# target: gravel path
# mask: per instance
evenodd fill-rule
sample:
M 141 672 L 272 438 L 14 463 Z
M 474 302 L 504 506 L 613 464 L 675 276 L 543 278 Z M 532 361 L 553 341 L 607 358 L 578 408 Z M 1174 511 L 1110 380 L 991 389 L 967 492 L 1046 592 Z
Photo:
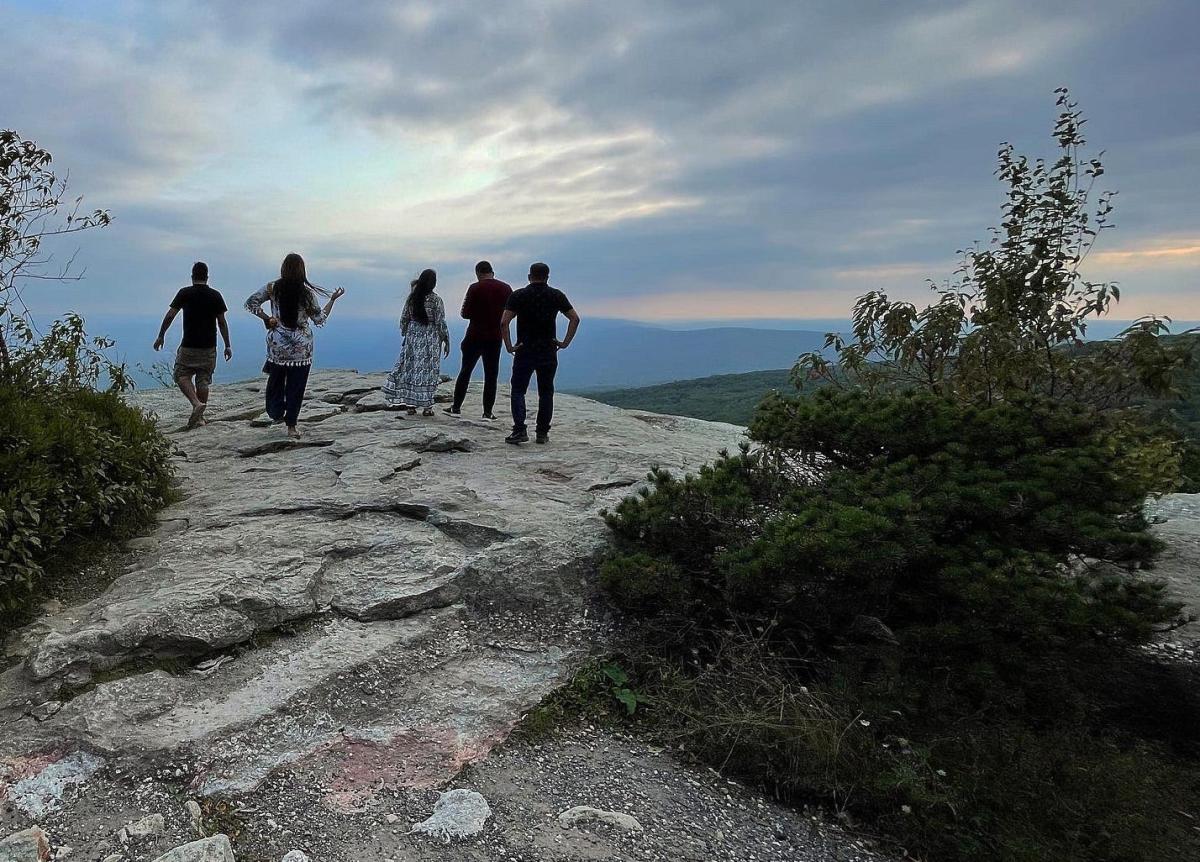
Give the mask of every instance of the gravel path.
M 466 768 L 448 787 L 476 790 L 489 801 L 493 814 L 481 835 L 448 846 L 409 830 L 430 815 L 439 790 L 383 789 L 361 811 L 335 812 L 324 803 L 326 789 L 302 768 L 280 771 L 255 792 L 205 802 L 205 823 L 233 835 L 238 860 L 280 860 L 287 851 L 300 848 L 314 860 L 482 862 L 486 860 L 626 860 L 630 862 L 864 862 L 894 858 L 821 816 L 780 806 L 712 771 L 688 766 L 639 740 L 586 726 L 543 743 L 508 742 L 484 761 Z M 143 774 L 113 766 L 94 775 L 84 792 L 41 821 L 62 858 L 102 860 L 115 853 L 123 860 L 148 860 L 196 836 L 186 805 L 189 795 L 174 764 L 161 764 Z M 631 815 L 643 829 L 629 834 L 603 823 L 565 829 L 557 819 L 561 812 L 580 804 Z M 166 827 L 160 834 L 120 841 L 120 825 L 138 820 L 148 813 L 163 813 Z M 0 835 L 30 825 L 9 806 L 0 813 Z

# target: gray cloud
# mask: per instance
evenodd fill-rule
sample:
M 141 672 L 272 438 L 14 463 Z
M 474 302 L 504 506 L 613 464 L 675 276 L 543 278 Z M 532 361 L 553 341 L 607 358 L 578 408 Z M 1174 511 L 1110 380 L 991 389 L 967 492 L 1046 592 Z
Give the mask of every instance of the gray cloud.
M 753 291 L 760 317 L 773 314 L 761 291 L 802 291 L 834 309 L 878 282 L 920 295 L 922 265 L 939 277 L 955 249 L 983 236 L 1000 203 L 990 164 L 1000 140 L 1047 152 L 1054 85 L 1071 84 L 1092 118 L 1092 136 L 1109 149 L 1110 180 L 1122 190 L 1114 249 L 1185 244 L 1200 233 L 1190 189 L 1197 187 L 1200 104 L 1192 86 L 1200 65 L 1190 39 L 1200 14 L 1187 0 L 1140 3 L 1135 17 L 1124 2 L 811 3 L 506 1 L 474 4 L 219 1 L 156 7 L 136 3 L 125 21 L 74 24 L 67 43 L 23 66 L 18 97 L 0 96 L 3 113 L 31 118 L 77 170 L 126 204 L 122 255 L 104 251 L 101 259 L 167 259 L 189 248 L 222 250 L 244 268 L 267 267 L 290 242 L 324 256 L 381 302 L 394 291 L 392 273 L 430 263 L 456 267 L 482 249 L 501 260 L 558 255 L 560 272 L 598 302 L 662 291 Z M 396 197 L 384 199 L 355 185 L 366 152 L 427 153 L 429 167 L 393 180 Z M 1194 275 L 1199 261 L 1169 270 L 1135 255 L 1120 273 L 1166 296 L 1179 273 Z M 32 47 L 57 27 L 25 8 L 0 6 L 0 20 Z M 264 179 L 262 137 L 273 134 L 287 164 L 313 165 L 290 183 Z M 329 167 L 341 140 L 369 141 Z M 345 194 L 330 193 L 332 170 L 346 178 Z M 64 107 L 61 119 L 37 110 L 48 100 Z M 420 172 L 445 179 L 421 189 Z

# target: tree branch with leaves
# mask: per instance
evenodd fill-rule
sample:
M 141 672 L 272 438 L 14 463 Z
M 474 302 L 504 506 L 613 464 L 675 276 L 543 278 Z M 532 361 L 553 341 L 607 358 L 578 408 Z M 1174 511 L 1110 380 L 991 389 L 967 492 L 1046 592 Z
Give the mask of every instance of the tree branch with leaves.
M 56 323 L 43 339 L 39 337 L 22 290 L 29 281 L 77 281 L 84 275 L 75 269 L 75 253 L 56 267 L 51 241 L 111 224 L 111 215 L 104 210 L 83 211 L 81 197 L 68 198 L 68 177 L 55 174 L 50 153 L 11 130 L 0 130 L 0 381 L 24 387 L 33 385 L 47 374 L 75 385 L 93 385 L 103 372 L 112 384 L 122 388 L 129 382 L 122 367 L 107 360 L 102 353 L 112 344 L 104 339 L 88 339 L 83 334 L 82 321 L 74 315 Z M 61 340 L 59 344 L 40 343 L 48 338 Z
M 1007 142 L 998 150 L 996 175 L 1006 188 L 1000 223 L 986 245 L 958 251 L 963 261 L 947 282 L 931 285 L 937 298 L 923 309 L 872 290 L 856 300 L 850 337 L 829 333 L 822 351 L 801 356 L 792 373 L 798 387 L 812 380 L 877 389 L 914 387 L 987 405 L 1031 394 L 1096 403 L 1123 392 L 1116 400 L 1126 405 L 1134 391 L 1164 395 L 1188 351 L 1166 344 L 1157 337 L 1169 331 L 1166 318 L 1144 317 L 1099 351 L 1080 352 L 1090 320 L 1106 315 L 1121 295 L 1117 283 L 1086 280 L 1081 269 L 1101 233 L 1112 228 L 1114 191 L 1095 192 L 1098 179 L 1104 175 L 1103 152 L 1087 156 L 1083 114 L 1065 87 L 1054 91 L 1059 112 L 1052 134 L 1059 154 L 1052 160 L 1022 156 Z

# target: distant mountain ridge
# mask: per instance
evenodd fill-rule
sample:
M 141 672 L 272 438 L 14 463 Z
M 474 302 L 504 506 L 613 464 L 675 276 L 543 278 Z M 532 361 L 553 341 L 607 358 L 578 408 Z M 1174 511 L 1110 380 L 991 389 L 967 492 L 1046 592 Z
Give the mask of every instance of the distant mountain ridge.
M 690 328 L 695 324 L 655 324 L 585 316 L 578 338 L 563 356 L 556 385 L 563 391 L 596 393 L 603 390 L 634 388 L 720 375 L 738 374 L 791 367 L 801 353 L 822 349 L 826 332 L 848 330 L 848 321 L 824 320 L 803 321 L 765 320 L 752 327 L 728 320 L 708 327 Z M 335 313 L 329 324 L 317 332 L 316 369 L 344 368 L 367 372 L 391 369 L 400 348 L 400 333 L 392 316 L 358 317 Z M 88 332 L 116 339 L 116 354 L 130 366 L 140 387 L 159 385 L 152 375 L 138 369 L 171 362 L 181 330 L 178 320 L 167 338 L 167 349 L 157 354 L 151 348 L 162 316 L 121 316 L 92 315 L 87 318 Z M 230 363 L 218 362 L 217 383 L 259 377 L 264 357 L 264 338 L 261 323 L 243 311 L 227 296 L 235 359 Z M 459 359 L 457 347 L 466 326 L 452 306 L 449 322 L 454 349 L 442 365 L 443 373 L 457 375 Z M 1093 323 L 1088 333 L 1091 338 L 1110 338 L 1126 326 L 1127 322 L 1106 320 Z M 507 379 L 510 366 L 507 355 L 502 360 L 501 379 Z M 1176 322 L 1174 330 L 1186 329 L 1189 324 Z M 812 329 L 795 328 L 806 322 Z
M 562 357 L 556 386 L 565 392 L 643 386 L 682 379 L 750 371 L 767 367 L 789 367 L 801 353 L 822 347 L 825 331 L 750 328 L 727 326 L 698 329 L 675 329 L 621 320 L 585 318 L 576 341 Z M 335 313 L 329 324 L 316 332 L 316 368 L 353 368 L 363 373 L 391 369 L 402 343 L 396 322 L 388 318 L 340 317 Z M 181 330 L 178 321 L 167 336 L 167 348 L 156 354 L 151 348 L 161 317 L 104 317 L 97 315 L 87 319 L 89 332 L 117 340 L 116 354 L 132 368 L 139 386 L 158 386 L 152 375 L 138 369 L 172 361 Z M 264 356 L 264 338 L 261 323 L 233 307 L 228 316 L 235 355 L 232 363 L 219 362 L 216 377 L 218 383 L 259 377 Z M 454 350 L 442 363 L 443 373 L 456 375 L 459 364 L 458 345 L 466 325 L 456 317 L 449 322 Z M 501 380 L 507 379 L 510 367 L 507 355 L 502 361 Z

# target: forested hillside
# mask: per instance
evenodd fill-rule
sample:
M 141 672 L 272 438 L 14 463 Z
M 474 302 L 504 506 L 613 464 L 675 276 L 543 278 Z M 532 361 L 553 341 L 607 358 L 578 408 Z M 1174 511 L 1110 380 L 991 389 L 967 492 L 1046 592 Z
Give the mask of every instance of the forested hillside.
M 766 394 L 772 391 L 791 393 L 793 386 L 788 368 L 735 374 L 718 375 L 649 386 L 597 391 L 583 393 L 587 397 L 618 407 L 746 425 L 752 420 L 756 408 Z M 1177 423 L 1189 440 L 1200 441 L 1200 335 L 1190 334 L 1166 337 L 1166 342 L 1186 341 L 1192 344 L 1193 365 L 1176 374 L 1174 385 L 1178 395 L 1147 400 L 1144 406 L 1154 414 Z M 1085 354 L 1101 347 L 1108 342 L 1092 342 L 1080 352 Z
M 735 374 L 718 375 L 649 386 L 583 393 L 587 397 L 618 407 L 745 425 L 749 423 L 757 406 L 768 391 L 787 391 L 791 389 L 790 373 L 786 368 Z

